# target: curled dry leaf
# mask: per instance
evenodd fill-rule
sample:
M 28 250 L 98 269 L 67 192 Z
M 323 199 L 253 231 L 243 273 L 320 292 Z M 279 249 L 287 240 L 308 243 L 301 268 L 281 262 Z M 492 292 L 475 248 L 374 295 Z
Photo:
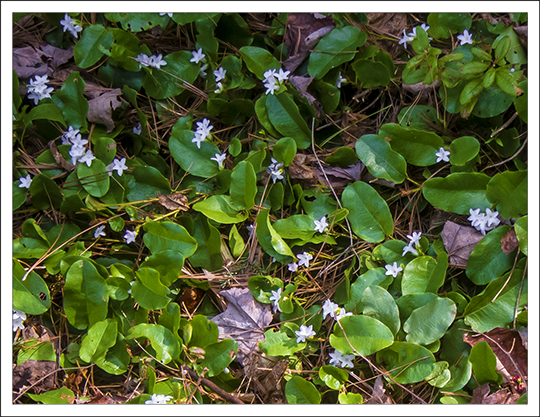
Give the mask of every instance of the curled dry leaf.
M 514 229 L 512 227 L 502 239 L 501 237 L 501 247 L 504 253 L 508 255 L 514 251 L 518 246 L 519 248 L 519 243 Z
M 121 89 L 117 88 L 103 93 L 97 97 L 88 101 L 89 108 L 87 117 L 90 122 L 102 124 L 106 126 L 107 132 L 111 132 L 114 128 L 114 123 L 112 119 L 112 110 L 116 109 L 122 103 L 117 97 L 122 95 Z
M 470 255 L 476 245 L 484 236 L 474 228 L 469 226 L 463 226 L 453 222 L 447 221 L 441 233 L 442 238 L 449 257 L 449 265 L 458 267 L 465 268 Z
M 518 393 L 513 393 L 507 388 L 499 389 L 490 395 L 490 385 L 486 383 L 476 388 L 473 393 L 471 404 L 513 404 L 522 395 Z

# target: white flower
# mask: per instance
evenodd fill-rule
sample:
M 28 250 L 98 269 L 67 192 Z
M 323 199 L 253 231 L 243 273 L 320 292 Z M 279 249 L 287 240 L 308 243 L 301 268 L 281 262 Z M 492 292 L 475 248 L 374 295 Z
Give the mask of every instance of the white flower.
M 326 18 L 326 16 L 322 14 L 318 13 L 313 13 L 315 18 L 318 19 L 322 19 Z
M 404 28 L 403 31 L 403 35 L 402 39 L 397 43 L 402 44 L 403 44 L 405 49 L 406 49 L 407 45 L 408 44 L 406 43 L 411 41 L 411 39 L 406 33 Z
M 202 134 L 203 138 L 209 137 L 211 136 L 210 131 L 213 127 L 208 119 L 204 118 L 201 122 L 196 122 L 197 126 L 196 133 Z
M 205 58 L 205 54 L 202 52 L 202 48 L 200 48 L 196 51 L 192 51 L 192 53 L 193 57 L 190 60 L 190 62 L 193 62 L 197 64 Z
M 338 76 L 338 78 L 336 82 L 336 86 L 337 88 L 341 88 L 341 84 L 345 82 L 346 84 L 346 78 L 342 77 L 341 72 L 340 72 Z
M 472 38 L 472 32 L 471 34 L 465 29 L 463 33 L 463 34 L 457 36 L 457 39 L 461 41 L 460 45 L 468 44 L 472 44 L 473 43 Z
M 88 167 L 90 167 L 92 162 L 95 158 L 95 157 L 91 151 L 89 150 L 87 150 L 86 154 L 78 159 L 78 162 L 81 163 L 86 163 Z
M 498 216 L 499 213 L 496 211 L 492 212 L 490 208 L 486 208 L 486 218 L 487 226 L 490 227 L 493 225 L 495 226 L 499 225 L 500 221 L 497 216 Z
M 47 82 L 49 82 L 48 77 L 48 75 L 44 75 L 42 76 L 36 75 L 35 78 L 35 80 L 30 80 L 30 86 L 35 88 L 41 86 L 46 85 Z
M 67 29 L 76 39 L 78 35 L 78 32 L 82 31 L 82 27 L 79 27 L 81 26 L 75 24 L 74 20 L 67 14 L 65 14 L 64 19 L 59 21 L 61 22 L 60 23 L 63 27 L 63 33 L 64 31 L 65 33 Z
M 94 237 L 96 240 L 99 236 L 103 236 L 105 237 L 106 235 L 104 231 L 104 225 L 100 225 L 102 226 L 97 227 L 94 233 Z
M 337 316 L 334 317 L 336 321 L 338 321 L 342 319 L 344 317 L 348 316 L 352 316 L 352 312 L 347 312 L 344 308 L 340 308 L 338 313 Z
M 334 350 L 334 352 L 329 354 L 331 358 L 329 362 L 332 366 L 333 365 L 341 367 L 354 367 L 352 360 L 354 359 L 354 355 L 344 355 L 340 352 L 338 350 Z
M 20 177 L 19 180 L 20 181 L 19 188 L 25 188 L 29 189 L 32 180 L 29 174 L 25 177 Z
M 217 70 L 214 70 L 213 73 L 214 74 L 216 83 L 222 80 L 224 80 L 226 71 L 223 67 L 221 67 Z
M 422 29 L 427 33 L 430 27 L 430 26 L 425 23 L 422 23 L 421 26 Z
M 276 83 L 275 79 L 270 79 L 272 80 L 268 80 L 264 85 L 264 87 L 267 89 L 265 93 L 267 96 L 269 93 L 273 95 L 275 91 L 279 89 L 279 85 Z
M 410 245 L 412 246 L 414 243 L 415 247 L 419 245 L 419 243 L 421 236 L 422 233 L 420 232 L 413 232 L 412 235 L 407 235 L 407 239 L 408 237 L 410 240 Z
M 207 74 L 206 74 L 205 70 L 207 69 L 207 64 L 205 64 L 200 67 L 200 75 L 204 78 L 205 78 Z
M 116 170 L 118 175 L 121 176 L 123 171 L 128 169 L 126 165 L 125 164 L 126 159 L 125 157 L 121 159 L 117 159 L 113 160 L 111 171 L 114 170 Z
M 418 255 L 418 251 L 412 247 L 412 242 L 409 243 L 409 244 L 404 247 L 402 255 L 403 257 L 408 252 L 410 252 L 415 255 Z
M 288 75 L 290 74 L 290 71 L 283 71 L 282 67 L 281 69 L 280 67 L 279 72 L 275 73 L 274 71 L 274 76 L 277 78 L 279 82 L 282 82 L 288 79 Z
M 253 224 L 249 224 L 251 225 L 246 226 L 246 230 L 247 229 L 250 236 L 252 236 L 255 230 L 255 225 Z
M 263 75 L 265 78 L 264 82 L 265 81 L 271 81 L 271 80 L 275 81 L 275 77 L 276 71 L 275 69 L 270 69 L 266 71 L 265 71 Z
M 416 32 L 416 28 L 418 27 L 413 27 L 413 31 L 408 34 L 408 35 L 411 40 L 417 36 Z
M 475 227 L 479 231 L 484 235 L 495 227 L 499 225 L 500 221 L 498 218 L 498 212 L 496 211 L 493 212 L 491 209 L 487 208 L 485 213 L 479 213 L 480 209 L 479 208 L 474 210 L 471 207 L 470 211 L 469 209 L 470 215 L 467 220 L 471 221 L 471 226 Z
M 141 53 L 135 59 L 138 63 L 139 61 L 139 68 L 141 68 L 141 65 L 145 66 L 149 66 L 150 64 L 150 57 L 147 55 L 143 53 Z
M 135 241 L 135 238 L 137 234 L 135 231 L 127 230 L 124 236 L 124 240 L 125 239 L 127 244 L 129 244 Z
M 62 139 L 67 139 L 68 141 L 68 143 L 64 143 L 64 142 L 61 144 L 69 144 L 69 141 L 71 141 L 76 138 L 79 133 L 79 129 L 73 129 L 73 127 L 71 126 L 69 126 L 67 131 L 63 133 Z
M 445 162 L 449 162 L 449 159 L 450 151 L 445 150 L 443 147 L 440 147 L 439 151 L 435 153 L 435 156 L 437 156 L 437 160 L 436 162 L 444 161 Z
M 473 210 L 472 208 L 468 211 L 470 212 L 470 216 L 468 218 L 469 221 L 471 221 L 471 224 L 474 228 L 475 227 L 480 223 L 481 219 L 480 208 Z
M 270 301 L 274 301 L 273 302 L 274 311 L 278 311 L 282 312 L 280 308 L 279 307 L 279 301 L 281 298 L 282 289 L 278 287 L 277 291 L 275 291 L 271 290 L 272 296 L 270 297 Z
M 217 162 L 220 169 L 224 168 L 223 167 L 223 163 L 226 157 L 226 154 L 224 153 L 220 155 L 221 154 L 216 153 L 214 157 L 209 159 L 213 160 Z
M 295 272 L 298 268 L 298 264 L 296 263 L 289 263 L 288 266 L 288 270 L 292 272 Z
M 298 265 L 300 266 L 304 265 L 306 268 L 309 267 L 309 261 L 314 258 L 313 257 L 312 255 L 306 252 L 304 252 L 302 253 L 297 255 L 297 256 L 299 260 Z
M 158 69 L 160 69 L 160 66 L 164 66 L 168 63 L 166 61 L 162 59 L 162 55 L 160 54 L 157 56 L 152 55 L 148 63 L 149 65 Z
M 313 326 L 312 325 L 308 326 L 306 326 L 302 324 L 300 327 L 299 331 L 294 331 L 297 336 L 296 343 L 306 342 L 306 338 L 311 338 L 309 337 L 315 336 L 316 333 L 312 330 Z
M 323 319 L 326 319 L 327 315 L 329 315 L 333 318 L 337 317 L 336 316 L 336 312 L 337 312 L 339 308 L 338 304 L 337 304 L 333 302 L 329 299 L 327 299 L 323 304 L 322 309 L 323 307 Z
M 397 265 L 397 262 L 395 262 L 391 265 L 389 264 L 385 265 L 386 271 L 385 275 L 392 275 L 394 278 L 397 277 L 398 273 L 404 270 L 403 269 L 403 268 Z
M 34 100 L 34 104 L 38 104 L 39 101 L 45 98 L 51 98 L 50 93 L 54 90 L 53 87 L 47 87 L 46 83 L 48 82 L 47 75 L 41 76 L 36 75 L 35 80 L 30 80 L 30 84 L 27 87 L 28 98 Z
M 13 332 L 16 332 L 18 328 L 19 329 L 23 330 L 25 325 L 21 324 L 26 320 L 26 314 L 23 312 L 19 310 L 15 309 L 13 309 L 12 324 Z
M 151 399 L 145 401 L 145 404 L 167 404 L 167 401 L 169 401 L 174 397 L 170 396 L 166 396 L 162 394 L 152 394 Z
M 160 16 L 168 15 L 171 19 L 173 14 L 174 13 L 159 13 Z
M 136 135 L 140 135 L 142 131 L 141 129 L 141 125 L 139 122 L 138 125 L 133 127 L 133 133 L 138 134 Z
M 214 91 L 214 93 L 218 94 L 222 92 L 223 90 L 223 86 L 221 82 L 217 82 L 216 87 L 217 87 Z
M 276 169 L 278 170 L 272 170 L 270 173 L 272 177 L 273 183 L 277 182 L 275 181 L 277 180 L 281 180 L 284 178 L 282 174 L 283 171 L 280 169 Z
M 205 141 L 205 136 L 204 136 L 199 132 L 195 132 L 195 136 L 192 140 L 193 143 L 196 143 L 198 148 L 200 149 L 201 143 L 201 142 Z
M 321 232 L 319 233 L 324 233 L 324 232 L 328 226 L 326 216 L 324 216 L 319 220 L 314 220 L 315 226 L 314 230 Z
M 77 136 L 71 138 L 71 141 L 74 146 L 80 147 L 84 147 L 88 142 L 88 140 L 82 138 L 80 134 L 75 135 Z
M 72 165 L 75 165 L 79 159 L 79 158 L 83 156 L 85 151 L 84 147 L 76 145 L 72 145 L 70 149 L 69 154 L 72 158 Z
M 276 170 L 282 166 L 283 166 L 283 163 L 278 161 L 272 157 L 271 159 L 272 163 L 269 165 L 267 170 L 265 171 L 270 174 L 272 170 L 273 171 Z

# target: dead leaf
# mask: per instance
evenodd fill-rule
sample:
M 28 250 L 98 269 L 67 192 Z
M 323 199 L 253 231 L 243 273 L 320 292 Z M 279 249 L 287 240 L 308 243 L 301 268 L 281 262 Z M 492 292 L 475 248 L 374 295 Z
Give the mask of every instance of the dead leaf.
M 344 168 L 338 166 L 334 167 L 323 163 L 321 165 L 323 169 L 322 171 L 317 164 L 313 169 L 313 171 L 317 177 L 325 186 L 334 188 L 347 186 L 351 182 L 359 181 L 361 177 L 361 173 L 365 165 L 361 161 L 357 161 L 356 163 Z
M 42 76 L 47 74 L 48 67 L 40 57 L 44 54 L 40 51 L 36 51 L 31 45 L 26 47 L 13 49 L 13 69 L 16 71 L 19 78 L 24 79 L 30 78 L 36 75 Z
M 518 246 L 519 248 L 519 243 L 514 229 L 512 227 L 502 239 L 501 237 L 501 247 L 504 253 L 508 255 L 514 251 Z
M 264 340 L 264 331 L 273 319 L 270 305 L 260 303 L 254 299 L 249 289 L 235 287 L 228 290 L 221 291 L 220 295 L 228 300 L 227 309 L 222 313 L 210 319 L 218 325 L 220 338 L 233 338 L 238 344 L 238 354 L 236 360 L 243 365 L 245 358 L 252 354 L 258 347 L 258 340 Z
M 158 196 L 158 200 L 160 204 L 170 211 L 179 210 L 187 211 L 189 209 L 188 200 L 184 194 L 180 193 L 175 193 L 171 194 L 162 194 Z
M 47 59 L 47 65 L 52 69 L 51 74 L 57 68 L 61 65 L 67 63 L 73 56 L 73 44 L 67 49 L 63 49 L 55 47 L 49 44 L 41 45 L 40 48 L 44 55 Z
M 476 245 L 484 236 L 474 228 L 469 226 L 463 226 L 453 222 L 447 221 L 441 233 L 441 236 L 449 257 L 449 265 L 464 268 L 466 267 L 469 256 Z
M 180 302 L 184 304 L 190 313 L 193 313 L 194 310 L 200 302 L 205 293 L 202 289 L 194 287 L 186 287 L 182 292 L 179 298 Z
M 320 103 L 311 93 L 307 92 L 307 88 L 313 79 L 315 77 L 299 76 L 291 75 L 293 76 L 289 76 L 289 81 L 299 92 L 301 97 L 303 97 L 307 99 L 310 105 L 311 105 L 316 109 L 317 117 L 321 117 L 322 113 L 323 113 L 322 106 Z
M 289 166 L 289 177 L 293 179 L 310 180 L 315 178 L 313 171 L 309 166 L 306 166 L 306 162 L 309 160 L 307 155 L 298 153 L 294 157 L 293 162 Z
M 32 386 L 32 388 L 36 394 L 37 393 L 48 391 L 54 387 L 55 383 L 55 371 L 59 365 L 54 361 L 32 360 L 28 360 L 14 367 L 13 372 L 13 390 L 18 391 L 25 386 L 28 387 Z
M 374 133 L 371 123 L 366 115 L 359 113 L 352 113 L 347 110 L 343 112 L 343 116 L 341 122 L 341 128 L 344 129 L 340 134 L 343 141 L 344 146 L 354 147 L 358 139 L 365 134 Z
M 474 389 L 471 404 L 513 404 L 522 395 L 518 393 L 513 393 L 507 388 L 499 389 L 491 394 L 490 395 L 490 385 L 486 383 Z
M 385 394 L 385 391 L 382 380 L 381 375 L 379 375 L 376 379 L 372 390 L 372 394 L 370 399 L 364 402 L 364 404 L 393 404 L 393 402 L 389 396 Z
M 88 101 L 89 108 L 87 118 L 90 122 L 102 124 L 106 126 L 107 132 L 111 132 L 114 128 L 114 123 L 112 119 L 112 110 L 116 109 L 122 102 L 116 97 L 121 96 L 122 92 L 120 88 L 117 88 L 103 93 L 97 97 Z

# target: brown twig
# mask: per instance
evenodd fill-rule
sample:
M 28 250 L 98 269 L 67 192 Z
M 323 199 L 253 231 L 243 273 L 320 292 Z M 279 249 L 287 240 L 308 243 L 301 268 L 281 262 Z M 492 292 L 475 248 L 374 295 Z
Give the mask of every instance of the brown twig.
M 236 404 L 244 404 L 244 402 L 235 396 L 225 391 L 213 382 L 204 377 L 200 377 L 195 371 L 186 367 L 183 367 L 183 372 L 187 372 L 192 378 L 200 382 L 212 390 L 218 395 L 224 399 Z

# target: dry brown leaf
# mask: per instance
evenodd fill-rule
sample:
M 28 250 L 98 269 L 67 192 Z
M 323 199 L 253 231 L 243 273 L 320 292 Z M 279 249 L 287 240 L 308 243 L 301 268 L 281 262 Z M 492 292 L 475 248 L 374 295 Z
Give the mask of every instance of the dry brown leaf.
M 55 383 L 55 374 L 53 373 L 58 367 L 57 361 L 31 360 L 27 360 L 21 364 L 14 367 L 13 372 L 13 390 L 17 391 L 25 386 L 29 388 L 31 385 L 35 393 L 38 393 L 48 391 L 54 387 Z
M 317 117 L 321 117 L 322 113 L 322 106 L 320 103 L 311 93 L 307 92 L 307 89 L 314 77 L 303 76 L 299 76 L 291 75 L 289 77 L 289 81 L 299 92 L 301 96 L 307 99 L 309 103 L 315 107 L 317 113 Z
M 393 402 L 389 396 L 385 394 L 385 391 L 382 380 L 381 375 L 376 378 L 372 392 L 371 398 L 363 403 L 366 404 L 393 404 Z
M 170 211 L 179 210 L 187 211 L 189 209 L 188 200 L 184 194 L 180 193 L 175 193 L 171 194 L 162 194 L 158 196 L 158 200 L 160 204 Z
M 48 67 L 40 57 L 44 54 L 40 51 L 36 51 L 31 45 L 26 47 L 13 49 L 13 68 L 20 79 L 25 79 L 30 78 L 36 75 L 42 76 L 47 74 Z
M 501 247 L 504 253 L 508 255 L 514 251 L 518 246 L 519 248 L 519 243 L 514 229 L 512 227 L 502 239 L 501 237 Z
M 61 65 L 67 63 L 73 56 L 73 44 L 67 49 L 63 49 L 55 47 L 49 44 L 46 45 L 41 45 L 40 48 L 43 54 L 47 59 L 47 65 L 51 68 L 52 72 Z
M 446 250 L 449 255 L 449 265 L 464 268 L 466 267 L 469 256 L 476 245 L 484 236 L 474 228 L 469 226 L 463 226 L 447 220 L 441 234 Z
M 89 107 L 87 118 L 91 123 L 99 123 L 105 125 L 107 132 L 111 132 L 114 128 L 114 123 L 112 119 L 112 110 L 116 109 L 122 102 L 116 97 L 121 96 L 122 92 L 120 88 L 116 88 L 101 94 L 101 95 L 88 101 Z
M 293 179 L 308 180 L 316 179 L 312 169 L 308 166 L 305 165 L 309 159 L 307 155 L 297 153 L 294 157 L 293 162 L 289 166 L 289 177 Z
M 361 180 L 361 173 L 364 167 L 364 163 L 357 161 L 356 163 L 349 166 L 347 168 L 335 167 L 325 164 L 321 164 L 324 172 L 317 166 L 313 167 L 313 171 L 319 180 L 326 186 L 335 188 L 338 187 L 344 187 L 353 182 Z
M 476 388 L 473 393 L 471 404 L 513 404 L 522 395 L 518 393 L 513 393 L 507 388 L 499 389 L 491 394 L 490 394 L 490 385 L 487 383 Z

